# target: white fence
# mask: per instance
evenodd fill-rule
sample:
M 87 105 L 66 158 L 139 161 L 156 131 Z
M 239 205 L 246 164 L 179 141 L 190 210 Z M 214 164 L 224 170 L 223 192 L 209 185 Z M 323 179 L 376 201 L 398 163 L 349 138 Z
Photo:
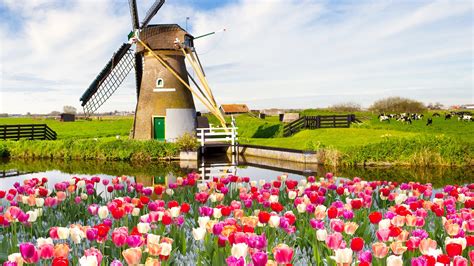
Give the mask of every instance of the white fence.
M 210 127 L 210 128 L 196 128 L 197 134 L 197 138 L 203 152 L 206 145 L 230 144 L 232 149 L 232 153 L 236 153 L 236 147 L 238 138 L 237 127 L 219 128 Z

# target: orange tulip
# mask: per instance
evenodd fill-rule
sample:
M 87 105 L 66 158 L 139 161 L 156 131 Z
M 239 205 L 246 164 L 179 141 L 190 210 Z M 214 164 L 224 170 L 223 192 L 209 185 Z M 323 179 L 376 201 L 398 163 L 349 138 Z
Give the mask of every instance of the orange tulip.
M 381 242 L 377 242 L 373 244 L 372 245 L 373 255 L 377 258 L 384 258 L 388 253 L 389 249 L 386 245 L 386 244 Z
M 401 227 L 404 225 L 406 220 L 404 216 L 396 215 L 398 216 L 393 217 L 391 221 L 391 222 L 394 226 Z
M 62 257 L 67 258 L 69 254 L 70 249 L 68 245 L 66 244 L 58 244 L 54 247 L 54 251 L 53 253 L 55 258 L 58 257 Z
M 410 234 L 408 231 L 404 230 L 402 230 L 402 231 L 395 239 L 402 242 L 408 241 L 407 240 Z
M 242 224 L 254 228 L 257 226 L 258 222 L 258 218 L 255 216 L 248 216 L 246 217 L 242 217 L 241 220 Z
M 234 213 L 234 217 L 237 219 L 241 219 L 239 218 L 243 217 L 244 213 L 242 209 L 235 209 L 233 215 Z
M 444 226 L 448 235 L 453 236 L 457 235 L 459 233 L 460 229 L 460 228 L 459 224 L 451 221 L 453 220 L 448 220 L 445 224 Z
M 419 246 L 420 251 L 423 255 L 427 255 L 430 249 L 436 249 L 437 246 L 437 242 L 436 241 L 429 238 L 427 238 L 421 240 Z
M 159 259 L 155 258 L 148 257 L 145 263 L 145 266 L 160 266 L 161 264 Z
M 357 223 L 353 222 L 346 222 L 344 226 L 344 232 L 349 235 L 353 235 L 359 226 Z
M 390 247 L 392 251 L 395 255 L 402 255 L 407 249 L 407 247 L 402 245 L 404 244 L 400 241 L 395 241 L 390 244 Z
M 236 227 L 233 225 L 225 225 L 222 232 L 221 233 L 223 236 L 228 237 L 231 233 L 236 231 Z
M 62 191 L 58 191 L 56 195 L 59 202 L 60 202 L 65 200 L 67 195 L 66 194 L 66 193 Z
M 128 265 L 136 265 L 140 263 L 142 255 L 142 251 L 141 248 L 131 248 L 124 250 L 122 253 L 123 256 Z

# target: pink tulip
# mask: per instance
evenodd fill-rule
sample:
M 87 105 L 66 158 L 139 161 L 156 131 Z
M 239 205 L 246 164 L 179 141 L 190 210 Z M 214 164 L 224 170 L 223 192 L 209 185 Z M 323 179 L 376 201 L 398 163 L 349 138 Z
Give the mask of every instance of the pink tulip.
M 84 253 L 85 256 L 95 256 L 97 260 L 98 264 L 99 265 L 100 265 L 103 258 L 103 256 L 101 252 L 97 249 L 93 247 L 92 248 L 85 250 Z
M 384 242 L 388 241 L 390 232 L 390 230 L 385 228 L 386 229 L 381 229 L 377 230 L 376 235 L 379 241 Z
M 293 249 L 288 246 L 289 245 L 283 244 L 278 244 L 277 246 L 273 248 L 273 253 L 275 261 L 280 264 L 290 264 L 293 256 Z
M 142 245 L 143 245 L 144 241 L 141 235 L 131 235 L 129 236 L 128 236 L 126 241 L 128 246 L 133 247 L 133 248 L 138 247 Z
M 54 251 L 54 245 L 50 244 L 44 244 L 46 245 L 42 245 L 39 249 L 39 255 L 41 259 L 51 259 L 53 257 Z
M 267 254 L 264 252 L 258 251 L 252 255 L 252 261 L 254 265 L 255 266 L 265 266 L 267 264 L 268 258 Z
M 336 232 L 332 234 L 329 234 L 326 239 L 326 244 L 330 249 L 334 250 L 338 249 L 341 245 L 343 239 L 342 234 L 338 233 L 340 232 Z
M 112 235 L 112 242 L 118 247 L 125 245 L 128 235 L 128 229 L 125 227 L 121 227 L 113 230 Z
M 467 266 L 468 264 L 468 260 L 465 258 L 461 256 L 456 256 L 455 258 L 454 256 L 453 262 L 453 266 Z
M 330 226 L 332 230 L 339 233 L 344 231 L 344 222 L 342 220 L 338 219 L 331 219 L 330 222 Z

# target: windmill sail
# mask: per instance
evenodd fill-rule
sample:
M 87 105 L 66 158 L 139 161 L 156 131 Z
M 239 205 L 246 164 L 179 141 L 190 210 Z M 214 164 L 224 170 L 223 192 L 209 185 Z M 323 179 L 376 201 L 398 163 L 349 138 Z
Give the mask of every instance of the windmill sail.
M 137 53 L 135 55 L 135 73 L 136 83 L 137 99 L 138 99 L 140 91 L 142 77 L 143 75 L 143 63 L 141 54 Z
M 151 7 L 146 14 L 145 18 L 142 22 L 141 28 L 142 28 L 146 27 L 151 20 L 156 14 L 165 2 L 165 0 L 156 0 L 154 4 Z
M 129 73 L 135 66 L 135 57 L 134 53 L 130 48 L 132 44 L 124 43 L 115 53 L 113 56 L 84 93 L 80 99 L 82 101 L 81 105 L 83 106 L 86 116 L 88 116 L 97 110 L 116 90 L 118 88 Z
M 132 22 L 132 25 L 134 30 L 139 28 L 139 22 L 137 9 L 136 0 L 129 0 L 130 10 Z

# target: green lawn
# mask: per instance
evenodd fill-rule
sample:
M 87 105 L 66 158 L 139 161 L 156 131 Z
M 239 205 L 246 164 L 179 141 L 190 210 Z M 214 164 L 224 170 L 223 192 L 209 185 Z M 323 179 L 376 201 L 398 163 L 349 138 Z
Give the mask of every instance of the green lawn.
M 77 120 L 74 122 L 60 122 L 59 120 L 49 119 L 27 118 L 0 118 L 0 125 L 7 124 L 46 124 L 58 134 L 58 139 L 68 139 L 72 138 L 77 139 L 93 138 L 114 137 L 117 135 L 124 137 L 128 137 L 133 124 L 133 117 L 121 117 L 119 118 L 111 118 L 99 120 L 95 119 L 90 121 L 86 120 Z

